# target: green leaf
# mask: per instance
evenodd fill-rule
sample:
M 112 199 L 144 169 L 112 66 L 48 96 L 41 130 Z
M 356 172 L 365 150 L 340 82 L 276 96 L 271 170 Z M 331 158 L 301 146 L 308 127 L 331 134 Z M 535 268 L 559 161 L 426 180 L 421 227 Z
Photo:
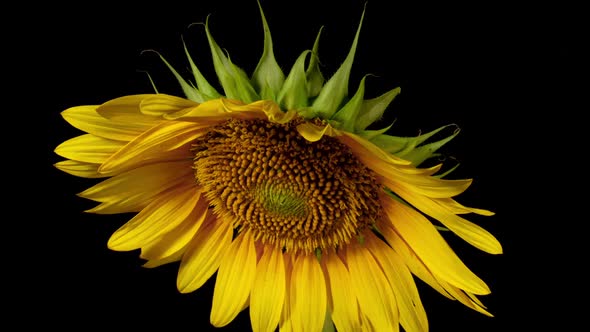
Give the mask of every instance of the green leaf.
M 393 125 L 395 121 L 393 123 L 388 126 L 384 128 L 377 130 L 365 130 L 358 133 L 359 135 L 360 136 L 368 140 L 370 140 L 380 135 L 382 135 L 390 129 Z
M 252 76 L 252 83 L 254 87 L 258 92 L 262 99 L 275 100 L 275 99 L 284 83 L 285 77 L 280 67 L 276 61 L 273 50 L 273 45 L 270 31 L 260 3 L 258 3 L 262 19 L 264 32 L 264 42 L 263 53 L 257 66 Z
M 398 87 L 389 91 L 378 97 L 366 100 L 363 103 L 362 108 L 355 125 L 355 132 L 358 132 L 364 130 L 371 124 L 381 118 L 384 112 L 388 106 L 393 100 L 402 90 Z
M 444 145 L 453 139 L 459 132 L 459 128 L 456 128 L 454 132 L 449 136 L 445 138 L 429 144 L 423 145 L 412 150 L 399 156 L 404 159 L 412 162 L 416 166 L 420 165 L 423 162 L 432 157 L 437 155 L 434 153 Z
M 348 83 L 361 29 L 365 11 L 363 11 L 360 22 L 353 42 L 350 50 L 345 60 L 337 71 L 322 88 L 318 96 L 314 101 L 311 108 L 323 119 L 330 119 L 332 116 L 338 109 L 343 101 L 348 95 Z
M 198 69 L 188 51 L 186 44 L 183 38 L 183 44 L 186 56 L 187 56 L 197 87 L 203 96 L 205 100 L 209 100 L 214 99 L 221 97 L 221 95 L 217 91 L 205 78 Z
M 427 140 L 442 130 L 448 127 L 453 126 L 457 127 L 451 124 L 440 127 L 425 134 L 420 135 L 413 137 L 401 137 L 389 135 L 382 135 L 374 137 L 370 141 L 386 151 L 395 154 L 400 157 L 408 153 Z
M 320 36 L 323 29 L 323 25 L 319 31 L 313 46 L 312 53 L 308 67 L 306 71 L 307 81 L 307 91 L 308 97 L 314 97 L 318 95 L 321 90 L 325 80 L 320 70 L 319 65 L 319 52 L 318 54 Z
M 364 96 L 365 86 L 365 80 L 367 76 L 363 77 L 355 94 L 339 111 L 334 114 L 333 119 L 341 123 L 340 129 L 350 132 L 354 132 L 354 128 L 356 120 L 362 107 L 363 100 Z
M 239 100 L 245 103 L 250 103 L 260 99 L 254 89 L 251 85 L 247 76 L 243 70 L 233 64 L 216 43 L 211 34 L 208 25 L 209 17 L 207 17 L 205 28 L 212 55 L 215 71 L 223 88 L 227 98 Z
M 150 52 L 156 53 L 159 57 L 172 73 L 175 77 L 179 83 L 186 97 L 190 100 L 195 101 L 201 103 L 205 101 L 205 97 L 194 87 L 187 82 L 174 68 L 160 53 L 154 50 L 146 50 L 141 53 Z
M 305 70 L 304 69 L 306 56 L 312 51 L 304 51 L 298 58 L 292 68 L 279 94 L 277 99 L 280 106 L 287 110 L 297 110 L 308 106 L 307 89 Z

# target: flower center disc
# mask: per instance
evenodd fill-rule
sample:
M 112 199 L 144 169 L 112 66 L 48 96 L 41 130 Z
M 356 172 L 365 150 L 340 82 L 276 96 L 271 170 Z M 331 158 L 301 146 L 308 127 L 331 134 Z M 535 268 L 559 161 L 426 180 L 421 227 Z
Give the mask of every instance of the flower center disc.
M 335 248 L 348 242 L 364 228 L 373 224 L 380 217 L 381 209 L 378 198 L 379 185 L 371 171 L 355 158 L 348 147 L 334 138 L 326 136 L 316 142 L 310 142 L 301 137 L 295 128 L 299 120 L 286 124 L 278 124 L 262 120 L 242 120 L 230 119 L 196 140 L 193 145 L 195 177 L 215 211 L 220 217 L 233 222 L 234 226 L 251 230 L 258 241 L 279 245 L 286 250 L 300 250 L 311 252 L 317 249 Z

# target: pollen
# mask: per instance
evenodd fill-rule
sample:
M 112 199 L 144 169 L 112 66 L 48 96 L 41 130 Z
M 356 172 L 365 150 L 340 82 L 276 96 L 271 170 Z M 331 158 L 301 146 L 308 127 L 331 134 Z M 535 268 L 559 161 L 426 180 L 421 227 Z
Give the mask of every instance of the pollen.
M 381 216 L 382 210 L 378 196 L 380 186 L 373 173 L 356 158 L 348 147 L 335 138 L 326 136 L 316 142 L 310 142 L 299 135 L 295 127 L 304 120 L 298 119 L 285 124 L 279 124 L 263 120 L 245 120 L 231 119 L 214 127 L 205 135 L 197 139 L 193 145 L 195 179 L 202 188 L 216 214 L 232 223 L 236 229 L 249 229 L 258 241 L 278 245 L 286 251 L 302 251 L 310 253 L 319 249 L 337 248 L 356 239 L 366 227 L 371 227 Z

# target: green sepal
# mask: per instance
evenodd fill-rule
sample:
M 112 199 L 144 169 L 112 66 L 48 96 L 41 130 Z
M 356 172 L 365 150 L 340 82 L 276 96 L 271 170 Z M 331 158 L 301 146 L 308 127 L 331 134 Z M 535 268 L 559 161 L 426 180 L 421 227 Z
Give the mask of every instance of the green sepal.
M 159 57 L 172 73 L 175 77 L 179 83 L 187 99 L 197 102 L 201 103 L 201 102 L 205 101 L 204 96 L 193 86 L 186 81 L 174 68 L 160 53 L 154 50 L 146 50 L 141 53 L 152 52 L 156 53 Z
M 204 98 L 204 101 L 214 99 L 221 97 L 221 94 L 207 81 L 198 68 L 195 64 L 192 58 L 189 53 L 186 44 L 182 39 L 184 50 L 190 65 L 197 87 L 197 89 Z M 201 100 L 197 102 L 202 102 Z
M 316 97 L 320 92 L 325 81 L 319 67 L 319 52 L 318 54 L 320 36 L 323 29 L 322 25 L 318 33 L 311 52 L 310 62 L 306 71 L 307 85 L 307 93 L 309 98 Z
M 382 135 L 374 137 L 370 141 L 378 146 L 384 150 L 395 155 L 400 156 L 408 153 L 424 142 L 428 139 L 436 134 L 442 130 L 450 126 L 456 126 L 451 124 L 440 127 L 425 134 L 413 137 L 401 137 L 389 135 Z
M 390 129 L 393 125 L 395 121 L 393 123 L 388 126 L 382 129 L 376 130 L 365 130 L 358 133 L 358 135 L 368 140 L 370 140 L 380 135 L 382 135 Z
M 321 248 L 316 248 L 315 251 L 315 255 L 318 261 L 319 262 L 321 263 L 322 256 L 322 252 Z
M 332 119 L 337 121 L 341 123 L 341 126 L 337 129 L 341 129 L 350 132 L 354 132 L 354 128 L 356 120 L 362 107 L 365 89 L 365 82 L 366 76 L 362 78 L 362 79 L 356 92 L 352 98 L 339 110 L 334 115 Z
M 258 3 L 262 20 L 264 32 L 264 40 L 263 53 L 253 74 L 251 80 L 254 87 L 258 92 L 262 99 L 271 100 L 275 100 L 285 80 L 284 74 L 276 61 L 273 50 L 273 45 L 270 30 L 265 17 L 260 3 Z
M 364 130 L 371 124 L 381 118 L 384 112 L 389 105 L 393 100 L 402 90 L 398 87 L 385 93 L 378 97 L 370 99 L 364 100 L 361 111 L 357 119 L 355 126 L 355 132 L 359 132 Z
M 305 63 L 306 57 L 311 51 L 308 50 L 303 52 L 298 58 L 293 66 L 280 91 L 277 98 L 278 104 L 283 108 L 287 110 L 298 110 L 308 106 L 306 74 L 305 73 Z
M 326 313 L 324 323 L 321 332 L 336 332 L 335 326 L 332 320 L 331 315 L 329 311 L 326 311 Z
M 250 82 L 244 71 L 240 68 L 234 65 L 228 57 L 224 53 L 217 44 L 213 38 L 208 27 L 209 16 L 207 18 L 205 28 L 212 55 L 214 67 L 216 73 L 223 88 L 227 98 L 239 100 L 245 103 L 250 103 L 260 99 Z
M 338 109 L 343 101 L 348 95 L 348 84 L 351 70 L 357 46 L 365 11 L 363 11 L 360 22 L 353 42 L 349 52 L 345 60 L 337 71 L 326 83 L 321 90 L 318 96 L 314 101 L 312 105 L 313 110 L 323 119 L 329 119 Z
M 159 93 L 154 81 L 153 80 L 150 74 L 148 73 L 150 72 L 144 71 L 140 71 L 143 72 L 147 75 L 148 79 L 149 80 L 151 85 L 154 90 L 155 93 L 158 94 L 159 94 Z
M 454 132 L 449 136 L 435 142 L 420 146 L 408 152 L 399 156 L 406 160 L 411 161 L 413 165 L 417 166 L 426 160 L 432 157 L 437 156 L 436 151 L 444 145 L 450 141 L 461 131 L 457 127 Z
M 455 170 L 460 166 L 460 163 L 458 161 L 454 166 L 443 173 L 439 174 L 433 175 L 433 177 L 441 179 L 445 177 L 451 173 Z

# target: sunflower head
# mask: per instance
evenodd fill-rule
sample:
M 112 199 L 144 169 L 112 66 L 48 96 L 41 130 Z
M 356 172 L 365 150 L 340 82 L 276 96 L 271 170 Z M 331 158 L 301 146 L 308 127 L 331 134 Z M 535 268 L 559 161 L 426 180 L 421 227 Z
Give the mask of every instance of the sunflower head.
M 261 9 L 264 37 L 263 53 L 251 76 L 234 64 L 213 39 L 207 20 L 205 28 L 221 93 L 206 80 L 184 46 L 194 79 L 186 80 L 161 56 L 181 85 L 185 98 L 158 93 L 123 96 L 98 105 L 75 106 L 61 113 L 68 122 L 86 133 L 62 143 L 54 151 L 66 159 L 55 166 L 78 177 L 107 178 L 78 195 L 100 203 L 88 211 L 101 214 L 136 213 L 131 220 L 115 231 L 107 243 L 110 249 L 121 251 L 139 250 L 147 268 L 180 261 L 177 283 L 180 292 L 194 292 L 216 273 L 210 323 L 219 327 L 229 324 L 248 305 L 253 331 L 319 331 L 335 327 L 342 331 L 393 331 L 402 326 L 405 331 L 428 331 L 428 322 L 413 277 L 419 278 L 442 294 L 484 314 L 490 315 L 476 296 L 491 293 L 487 285 L 461 262 L 440 233 L 442 227 L 487 253 L 501 254 L 501 245 L 489 232 L 462 217 L 466 214 L 493 215 L 490 211 L 464 206 L 453 198 L 468 189 L 471 179 L 449 180 L 441 170 L 442 164 L 419 168 L 424 161 L 437 155 L 437 150 L 457 134 L 457 130 L 439 141 L 427 142 L 449 125 L 415 137 L 399 137 L 385 133 L 391 128 L 367 129 L 379 119 L 401 89 L 395 88 L 375 98 L 365 99 L 365 77 L 351 96 L 348 92 L 349 79 L 364 13 L 347 57 L 335 74 L 326 81 L 319 68 L 318 52 L 321 29 L 312 48 L 301 53 L 286 76 L 275 60 L 270 30 Z
M 349 94 L 349 80 L 364 17 L 364 10 L 348 54 L 337 71 L 327 81 L 320 70 L 319 53 L 319 45 L 322 28 L 318 33 L 312 48 L 302 52 L 286 75 L 275 59 L 272 39 L 269 27 L 262 9 L 259 5 L 264 34 L 264 41 L 262 54 L 252 74 L 248 76 L 244 70 L 232 62 L 228 54 L 222 50 L 213 37 L 209 28 L 209 16 L 204 25 L 210 48 L 217 80 L 222 88 L 222 93 L 218 92 L 201 73 L 185 45 L 184 50 L 194 78 L 186 81 L 162 55 L 158 55 L 177 79 L 187 99 L 200 103 L 222 97 L 247 103 L 263 100 L 270 100 L 277 104 L 283 112 L 294 112 L 305 120 L 319 120 L 333 128 L 356 134 L 368 140 L 388 152 L 404 158 L 417 166 L 426 160 L 439 155 L 435 152 L 459 133 L 459 129 L 454 125 L 446 125 L 427 133 L 412 137 L 402 137 L 386 134 L 391 129 L 392 124 L 380 129 L 366 129 L 381 119 L 389 105 L 401 91 L 398 86 L 374 98 L 365 99 L 365 81 L 367 76 L 362 78 L 354 94 Z M 435 142 L 426 142 L 442 130 L 451 130 L 449 135 Z M 308 139 L 315 139 L 310 133 Z

